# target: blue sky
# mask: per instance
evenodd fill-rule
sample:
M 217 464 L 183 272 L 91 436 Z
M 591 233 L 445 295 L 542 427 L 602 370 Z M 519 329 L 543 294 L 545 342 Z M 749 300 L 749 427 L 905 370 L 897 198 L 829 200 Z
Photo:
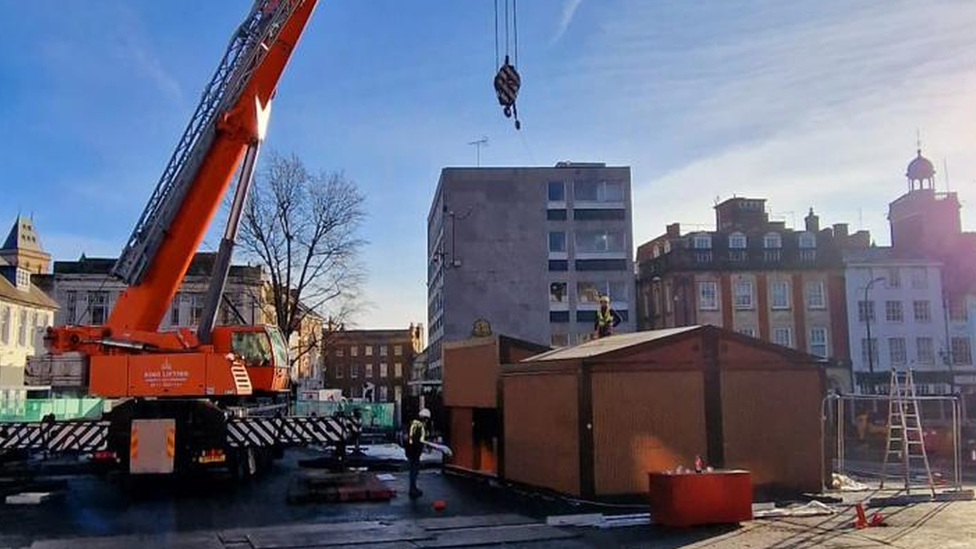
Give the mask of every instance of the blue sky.
M 964 227 L 976 228 L 976 84 L 976 3 L 968 0 L 862 0 L 781 1 L 523 0 L 519 7 L 522 132 L 517 133 L 498 110 L 490 84 L 495 69 L 492 0 L 322 0 L 279 87 L 266 146 L 298 154 L 314 169 L 343 171 L 368 194 L 365 261 L 370 273 L 365 295 L 373 306 L 357 320 L 362 326 L 400 326 L 425 319 L 425 221 L 440 168 L 475 163 L 471 141 L 487 135 L 482 165 L 550 165 L 561 159 L 632 165 L 636 243 L 660 234 L 667 222 L 711 225 L 714 200 L 736 195 L 766 197 L 775 217 L 798 223 L 812 205 L 825 223 L 844 222 L 871 230 L 879 244 L 887 243 L 885 205 L 904 191 L 904 168 L 914 154 L 916 129 L 921 129 L 924 152 L 936 163 L 941 187 L 944 160 L 964 206 Z M 0 220 L 9 224 L 18 211 L 33 212 L 44 245 L 59 259 L 118 254 L 229 38 L 251 3 L 246 0 L 212 2 L 91 0 L 1 1 L 0 33 L 8 45 L 0 51 L 0 143 L 2 162 Z

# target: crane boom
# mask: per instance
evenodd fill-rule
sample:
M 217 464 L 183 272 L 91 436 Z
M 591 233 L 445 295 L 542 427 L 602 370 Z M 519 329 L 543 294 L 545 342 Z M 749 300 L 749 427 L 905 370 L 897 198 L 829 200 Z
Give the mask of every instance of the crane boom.
M 262 121 L 269 106 L 279 78 L 316 4 L 316 0 L 256 0 L 244 21 L 234 34 L 220 63 L 130 237 L 112 272 L 129 285 L 119 297 L 105 325 L 115 333 L 157 330 L 221 201 L 246 150 L 262 138 Z

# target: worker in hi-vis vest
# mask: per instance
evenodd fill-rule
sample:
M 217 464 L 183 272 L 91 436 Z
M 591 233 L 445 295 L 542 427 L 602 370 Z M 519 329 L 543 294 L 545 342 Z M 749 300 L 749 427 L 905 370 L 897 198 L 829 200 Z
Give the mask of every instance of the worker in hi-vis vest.
M 600 297 L 600 306 L 596 312 L 596 317 L 594 325 L 594 334 L 596 338 L 602 338 L 612 335 L 614 328 L 622 322 L 621 315 L 611 308 L 609 296 L 604 295 Z
M 409 498 L 414 499 L 418 498 L 424 494 L 417 486 L 417 481 L 420 465 L 420 457 L 423 452 L 426 441 L 426 437 L 427 425 L 431 417 L 431 413 L 428 409 L 424 408 L 418 412 L 418 417 L 411 422 L 408 430 L 405 451 L 409 467 Z

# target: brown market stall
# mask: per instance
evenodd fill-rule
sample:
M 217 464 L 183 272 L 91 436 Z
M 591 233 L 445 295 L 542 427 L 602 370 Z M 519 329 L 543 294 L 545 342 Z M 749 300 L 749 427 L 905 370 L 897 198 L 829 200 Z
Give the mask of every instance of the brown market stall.
M 503 441 L 500 475 L 506 479 L 584 497 L 612 497 L 647 493 L 648 472 L 691 466 L 699 454 L 712 466 L 750 469 L 756 490 L 767 493 L 813 491 L 820 489 L 820 406 L 825 384 L 824 365 L 816 357 L 710 325 L 620 335 L 553 351 L 501 368 L 500 389 Z

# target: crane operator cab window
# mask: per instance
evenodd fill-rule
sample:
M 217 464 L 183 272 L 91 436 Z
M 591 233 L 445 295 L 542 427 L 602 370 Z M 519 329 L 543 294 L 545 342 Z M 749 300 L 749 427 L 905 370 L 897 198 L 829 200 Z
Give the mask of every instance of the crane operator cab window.
M 288 347 L 285 343 L 283 336 L 279 329 L 275 326 L 270 326 L 266 328 L 269 334 L 271 339 L 275 362 L 275 366 L 279 368 L 285 368 L 289 367 Z
M 244 360 L 247 366 L 271 366 L 274 357 L 272 350 L 272 345 L 267 333 L 263 332 L 236 332 L 232 334 L 232 350 Z

